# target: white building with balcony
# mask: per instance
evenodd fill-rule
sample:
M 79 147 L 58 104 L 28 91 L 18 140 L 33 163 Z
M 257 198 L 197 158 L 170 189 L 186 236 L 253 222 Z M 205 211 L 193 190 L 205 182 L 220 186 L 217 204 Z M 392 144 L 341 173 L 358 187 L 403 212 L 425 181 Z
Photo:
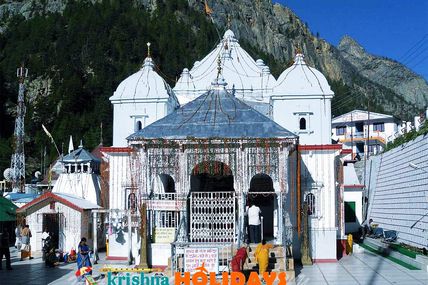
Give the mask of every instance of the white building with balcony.
M 351 149 L 354 156 L 363 157 L 367 152 L 370 154 L 376 154 L 382 151 L 385 147 L 387 143 L 394 140 L 397 133 L 400 133 L 401 121 L 395 117 L 391 115 L 377 113 L 358 110 L 354 110 L 332 119 L 332 139 L 335 140 L 344 145 L 344 148 Z

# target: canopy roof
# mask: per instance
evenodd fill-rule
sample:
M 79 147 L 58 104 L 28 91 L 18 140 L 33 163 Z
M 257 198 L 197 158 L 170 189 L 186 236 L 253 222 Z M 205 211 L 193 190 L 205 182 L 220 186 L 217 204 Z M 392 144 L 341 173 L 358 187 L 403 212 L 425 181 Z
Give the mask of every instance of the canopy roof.
M 3 198 L 5 197 L 0 196 L 0 222 L 13 221 L 17 220 L 16 219 L 16 210 L 18 207 L 12 203 L 9 199 Z
M 18 213 L 24 213 L 28 215 L 35 212 L 40 209 L 52 202 L 58 202 L 67 206 L 73 209 L 81 212 L 85 210 L 96 209 L 102 208 L 101 207 L 82 198 L 70 194 L 60 193 L 56 193 L 48 192 L 26 204 L 17 210 Z
M 84 146 L 79 146 L 79 148 L 73 151 L 67 155 L 63 158 L 62 162 L 66 164 L 71 163 L 84 163 L 91 162 L 100 163 L 100 159 L 97 158 L 89 152 L 82 147 Z
M 152 139 L 156 138 L 175 139 L 198 138 L 296 138 L 296 135 L 282 127 L 267 117 L 252 108 L 240 100 L 231 95 L 225 88 L 226 84 L 222 78 L 214 82 L 211 90 L 167 116 L 128 137 L 127 140 Z

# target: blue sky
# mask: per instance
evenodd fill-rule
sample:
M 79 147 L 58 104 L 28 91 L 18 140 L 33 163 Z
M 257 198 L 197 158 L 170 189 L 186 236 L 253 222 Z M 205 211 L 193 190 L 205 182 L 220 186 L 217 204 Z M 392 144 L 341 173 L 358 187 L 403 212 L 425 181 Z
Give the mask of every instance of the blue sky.
M 402 63 L 428 80 L 428 0 L 272 0 L 291 8 L 303 22 L 307 22 L 311 30 L 315 35 L 318 31 L 320 36 L 336 46 L 343 35 L 348 34 L 363 46 L 368 53 L 389 57 Z

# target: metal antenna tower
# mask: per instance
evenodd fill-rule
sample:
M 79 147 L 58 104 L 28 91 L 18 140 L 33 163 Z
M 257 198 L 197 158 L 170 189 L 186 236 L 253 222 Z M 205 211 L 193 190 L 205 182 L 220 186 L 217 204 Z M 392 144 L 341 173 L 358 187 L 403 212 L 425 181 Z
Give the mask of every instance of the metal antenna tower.
M 13 192 L 24 192 L 25 188 L 25 165 L 24 142 L 24 121 L 26 109 L 25 108 L 25 86 L 24 81 L 28 74 L 28 69 L 23 65 L 17 69 L 17 76 L 19 79 L 19 89 L 17 107 L 17 113 L 15 122 L 14 137 L 14 144 L 15 152 L 12 156 L 11 160 L 12 182 L 12 188 Z

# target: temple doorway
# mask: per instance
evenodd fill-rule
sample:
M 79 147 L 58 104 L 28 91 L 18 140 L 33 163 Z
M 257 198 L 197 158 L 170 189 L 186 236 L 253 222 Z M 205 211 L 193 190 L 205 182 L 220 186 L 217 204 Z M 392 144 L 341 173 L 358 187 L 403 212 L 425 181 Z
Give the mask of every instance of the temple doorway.
M 273 186 L 273 182 L 270 176 L 265 174 L 257 174 L 252 177 L 250 183 L 250 187 L 248 195 L 249 202 L 252 201 L 255 205 L 259 207 L 262 213 L 263 221 L 263 239 L 268 240 L 274 239 L 274 222 L 277 217 L 274 217 L 275 204 L 276 196 Z
M 53 246 L 54 244 L 55 248 L 59 248 L 59 234 L 60 214 L 58 213 L 50 213 L 46 214 L 47 213 L 43 214 L 43 218 L 42 225 L 43 231 L 47 231 L 50 234 L 53 241 Z
M 233 176 L 230 167 L 222 162 L 214 161 L 207 161 L 199 164 L 193 168 L 190 180 L 191 184 L 189 197 L 188 210 L 190 214 L 189 230 L 191 242 L 207 242 L 214 243 L 235 242 L 236 216 L 236 202 L 235 191 L 233 185 Z
M 233 176 L 231 170 L 228 165 L 217 161 L 205 161 L 195 166 L 192 171 L 191 178 L 191 192 L 234 192 L 233 183 Z

